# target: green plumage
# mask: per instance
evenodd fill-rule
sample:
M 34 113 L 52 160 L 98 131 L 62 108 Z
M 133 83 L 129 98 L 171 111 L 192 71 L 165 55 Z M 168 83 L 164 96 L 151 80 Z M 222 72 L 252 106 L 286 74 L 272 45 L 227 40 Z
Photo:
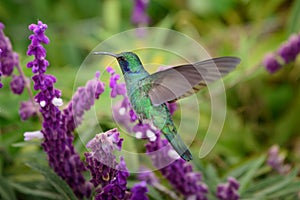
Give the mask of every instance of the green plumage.
M 178 134 L 170 113 L 165 103 L 157 106 L 153 105 L 149 96 L 148 93 L 153 86 L 153 80 L 149 79 L 149 74 L 144 68 L 139 58 L 135 54 L 130 52 L 120 54 L 124 57 L 118 59 L 121 68 L 124 76 L 127 90 L 127 93 L 133 108 L 138 117 L 140 121 L 145 121 L 153 125 L 161 131 L 165 136 L 177 152 L 183 159 L 188 161 L 192 159 L 192 155 Z
M 108 55 L 117 58 L 126 82 L 127 94 L 130 100 L 132 106 L 140 121 L 143 121 L 155 126 L 156 128 L 160 130 L 171 144 L 176 152 L 185 160 L 188 161 L 192 159 L 192 155 L 178 134 L 173 122 L 169 111 L 165 102 L 172 102 L 192 94 L 202 88 L 206 86 L 206 84 L 216 81 L 226 74 L 233 70 L 240 61 L 240 59 L 235 57 L 225 57 L 215 58 L 190 64 L 178 66 L 162 71 L 160 71 L 150 75 L 144 68 L 140 60 L 137 55 L 131 52 L 124 52 L 119 54 L 115 54 L 106 52 L 96 52 L 93 54 Z

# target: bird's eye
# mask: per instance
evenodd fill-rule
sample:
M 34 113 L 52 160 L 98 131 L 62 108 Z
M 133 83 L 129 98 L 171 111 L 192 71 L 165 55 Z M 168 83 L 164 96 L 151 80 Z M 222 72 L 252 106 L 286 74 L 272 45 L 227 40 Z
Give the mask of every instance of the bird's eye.
M 120 65 L 123 69 L 125 72 L 129 72 L 130 70 L 128 61 L 122 56 L 118 58 L 118 61 Z

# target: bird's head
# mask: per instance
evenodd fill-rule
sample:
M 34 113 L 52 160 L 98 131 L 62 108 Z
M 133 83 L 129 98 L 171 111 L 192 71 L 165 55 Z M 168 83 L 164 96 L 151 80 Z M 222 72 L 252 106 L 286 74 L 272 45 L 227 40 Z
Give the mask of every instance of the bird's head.
M 97 55 L 106 55 L 111 56 L 116 58 L 120 66 L 123 73 L 123 74 L 132 73 L 138 73 L 142 68 L 143 70 L 142 64 L 139 58 L 135 53 L 131 52 L 124 52 L 117 54 L 112 53 L 108 52 L 95 52 L 92 54 Z

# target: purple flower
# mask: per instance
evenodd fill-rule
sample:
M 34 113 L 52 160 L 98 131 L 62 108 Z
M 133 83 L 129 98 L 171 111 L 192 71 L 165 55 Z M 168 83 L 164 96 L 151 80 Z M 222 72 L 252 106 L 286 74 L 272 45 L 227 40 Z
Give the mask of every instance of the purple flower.
M 295 60 L 298 55 L 300 52 L 300 34 L 296 35 L 297 34 L 294 34 L 290 36 L 289 40 L 285 42 L 281 45 L 277 51 L 277 53 L 269 53 L 265 55 L 263 62 L 263 64 L 267 70 L 271 73 L 273 73 L 277 71 L 285 64 L 287 64 Z M 278 60 L 281 59 L 282 61 Z
M 148 200 L 148 198 L 146 194 L 148 191 L 148 189 L 145 181 L 142 181 L 142 182 L 135 184 L 131 190 L 132 195 L 131 196 L 130 200 Z
M 296 59 L 297 56 L 300 52 L 300 35 L 293 34 L 295 35 L 290 36 L 289 40 L 281 45 L 278 50 L 278 54 L 282 57 L 286 64 Z
M 281 68 L 281 64 L 278 61 L 274 53 L 269 53 L 265 55 L 263 62 L 263 64 L 268 72 L 271 73 L 273 73 L 277 71 Z
M 117 129 L 113 129 L 104 133 L 98 134 L 87 144 L 87 148 L 91 149 L 91 152 L 85 154 L 86 160 L 88 164 L 87 168 L 90 170 L 92 177 L 91 181 L 96 188 L 99 184 L 103 187 L 110 183 L 117 173 L 116 169 L 117 163 L 115 155 L 112 153 L 116 150 L 121 150 L 122 143 L 123 139 L 119 138 L 119 133 Z
M 136 138 L 139 139 L 149 139 L 149 141 L 155 141 L 157 139 L 156 134 L 156 130 L 148 124 L 143 124 L 139 123 L 137 124 L 132 128 L 132 132 L 134 133 Z
M 131 194 L 126 191 L 127 189 L 126 184 L 127 186 L 127 178 L 129 177 L 129 173 L 124 160 L 123 157 L 120 157 L 120 162 L 117 166 L 117 172 L 115 178 L 108 184 L 104 187 L 103 187 L 101 191 L 97 191 L 100 192 L 96 195 L 95 200 L 124 200 L 129 199 L 130 195 Z
M 6 37 L 3 31 L 4 27 L 4 26 L 0 21 L 0 47 L 1 51 L 0 62 L 0 73 L 1 71 L 2 75 L 9 76 L 12 74 L 14 67 L 15 66 L 18 64 L 18 59 L 17 54 L 13 52 L 11 43 L 8 37 Z
M 33 31 L 34 34 L 30 36 L 30 37 L 33 42 L 33 43 L 37 43 L 37 44 L 41 43 L 48 44 L 49 42 L 49 41 L 48 37 L 44 34 L 47 28 L 47 25 L 42 22 L 43 21 L 38 21 L 38 24 L 33 24 L 29 25 L 29 30 Z
M 217 187 L 217 192 L 216 196 L 221 200 L 238 200 L 239 198 L 238 190 L 239 186 L 239 185 L 238 181 L 234 178 L 233 177 L 229 177 L 227 183 L 219 184 Z
M 286 164 L 284 164 L 284 159 L 285 159 L 284 155 L 280 154 L 280 150 L 278 145 L 273 145 L 269 150 L 268 155 L 267 164 L 279 173 L 281 174 L 285 174 L 289 172 L 290 170 L 290 165 Z
M 171 115 L 173 115 L 175 111 L 176 111 L 178 107 L 176 102 L 172 102 L 170 103 L 166 103 Z
M 36 106 L 38 105 L 34 105 L 32 101 L 28 100 L 30 101 L 27 101 L 21 102 L 21 105 L 19 110 L 19 114 L 22 120 L 26 120 L 31 117 L 37 114 L 37 110 L 35 106 Z
M 119 74 L 115 74 L 114 68 L 113 70 L 110 66 L 109 68 L 108 66 L 107 71 L 111 74 L 109 86 L 111 89 L 111 94 L 110 94 L 112 98 L 114 98 L 118 95 L 122 95 L 122 96 L 126 95 L 126 91 L 125 84 L 123 83 L 119 84 L 117 83 L 120 78 L 120 75 Z
M 74 130 L 69 130 L 67 126 L 67 118 L 58 108 L 53 102 L 53 99 L 61 97 L 61 92 L 53 87 L 57 79 L 51 75 L 44 74 L 49 64 L 45 57 L 46 50 L 44 48 L 41 43 L 47 44 L 49 42 L 48 38 L 43 34 L 48 26 L 39 21 L 37 25 L 32 24 L 28 28 L 34 32 L 30 37 L 31 43 L 29 46 L 27 54 L 30 55 L 34 55 L 34 60 L 30 62 L 27 66 L 32 68 L 33 73 L 36 73 L 33 77 L 34 85 L 34 89 L 40 92 L 35 96 L 35 100 L 40 106 L 40 111 L 44 120 L 42 132 L 44 137 L 44 141 L 41 145 L 48 156 L 49 164 L 59 176 L 67 182 L 73 190 L 76 196 L 80 198 L 91 196 L 92 183 L 86 182 L 82 173 L 86 168 L 80 158 L 79 154 L 76 153 L 72 143 L 74 138 L 71 132 Z
M 31 132 L 25 132 L 24 135 L 24 140 L 27 141 L 35 139 L 42 139 L 44 138 L 42 132 L 40 131 L 35 131 Z
M 12 75 L 12 80 L 10 84 L 11 90 L 14 92 L 12 93 L 18 94 L 22 94 L 25 86 L 25 82 L 22 76 Z
M 1 82 L 1 76 L 11 76 L 13 72 L 14 68 L 14 65 L 18 67 L 19 63 L 18 53 L 13 52 L 11 43 L 8 37 L 6 37 L 3 31 L 4 27 L 4 26 L 0 21 L 0 88 L 4 87 L 3 86 Z M 12 91 L 16 94 L 21 94 L 23 91 L 25 82 L 21 76 L 19 78 L 13 77 L 13 81 L 11 84 Z
M 32 72 L 35 73 L 43 74 L 45 73 L 48 66 L 49 66 L 49 62 L 45 59 L 46 55 L 46 51 L 44 47 L 43 48 L 42 43 L 46 44 L 50 43 L 48 38 L 44 33 L 47 28 L 47 25 L 42 23 L 41 21 L 38 21 L 38 25 L 34 24 L 29 25 L 29 30 L 31 30 L 35 33 L 31 35 L 30 34 L 29 38 L 31 41 L 31 43 L 28 48 L 27 55 L 31 56 L 32 55 L 36 56 L 34 60 L 29 62 L 27 65 L 28 68 L 32 68 Z
M 146 12 L 147 7 L 149 3 L 149 0 L 135 0 L 134 2 L 134 6 L 131 18 L 131 20 L 133 24 L 138 26 L 141 25 L 147 25 L 149 23 L 150 19 Z

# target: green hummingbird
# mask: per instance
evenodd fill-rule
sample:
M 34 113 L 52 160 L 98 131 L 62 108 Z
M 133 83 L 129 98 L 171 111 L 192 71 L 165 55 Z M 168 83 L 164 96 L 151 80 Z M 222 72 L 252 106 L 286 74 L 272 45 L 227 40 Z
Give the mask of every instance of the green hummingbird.
M 179 135 L 174 124 L 170 113 L 165 102 L 173 102 L 179 99 L 190 95 L 198 91 L 209 83 L 213 82 L 217 80 L 234 69 L 236 65 L 240 63 L 240 59 L 235 57 L 220 57 L 194 63 L 195 64 L 186 64 L 174 67 L 151 74 L 146 71 L 138 56 L 132 52 L 124 52 L 117 54 L 106 52 L 94 52 L 95 55 L 108 55 L 116 58 L 122 71 L 125 81 L 128 96 L 133 109 L 140 121 L 149 123 L 161 131 L 170 143 L 174 149 L 184 160 L 188 161 L 192 160 L 192 154 Z

